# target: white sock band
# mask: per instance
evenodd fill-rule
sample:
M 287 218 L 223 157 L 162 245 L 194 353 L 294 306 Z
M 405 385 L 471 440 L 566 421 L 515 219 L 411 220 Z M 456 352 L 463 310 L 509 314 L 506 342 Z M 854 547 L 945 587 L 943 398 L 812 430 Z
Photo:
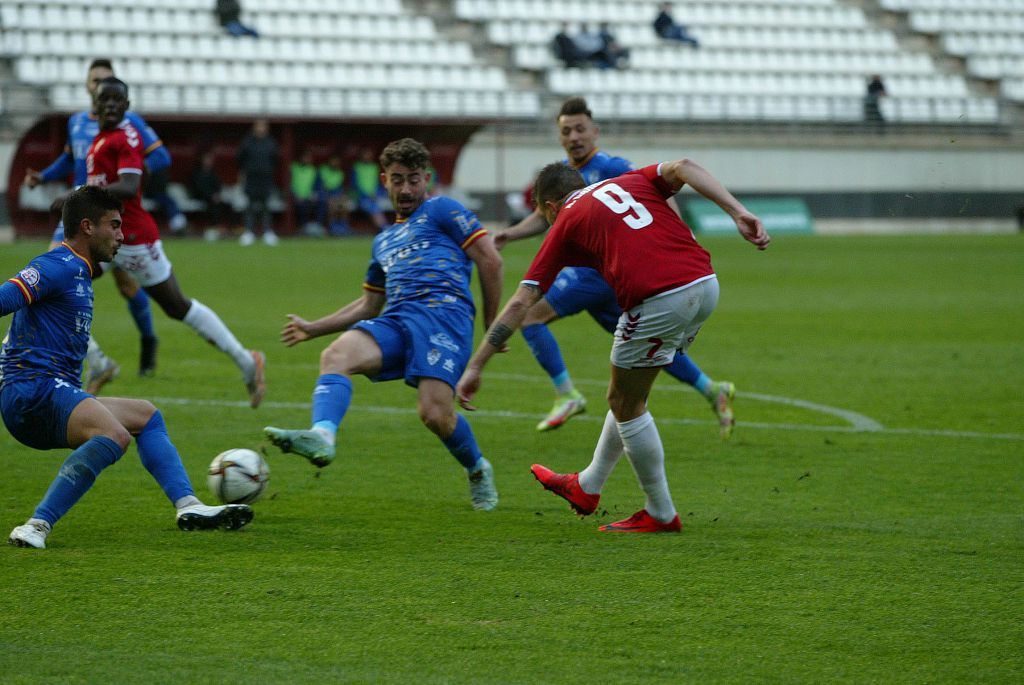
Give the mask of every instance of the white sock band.
M 255 369 L 255 365 L 251 353 L 243 347 L 215 312 L 197 300 L 192 300 L 191 306 L 182 321 L 193 329 L 204 339 L 213 344 L 232 358 L 237 366 L 241 369 L 246 380 L 250 380 Z
M 601 492 L 604 485 L 623 453 L 623 443 L 619 434 L 619 429 L 611 411 L 608 411 L 601 434 L 597 443 L 591 464 L 579 473 L 579 485 L 587 494 L 597 494 Z
M 638 418 L 617 424 L 625 450 L 647 499 L 645 507 L 650 515 L 663 522 L 671 521 L 677 514 L 669 492 L 664 466 L 664 449 L 653 418 L 648 411 Z

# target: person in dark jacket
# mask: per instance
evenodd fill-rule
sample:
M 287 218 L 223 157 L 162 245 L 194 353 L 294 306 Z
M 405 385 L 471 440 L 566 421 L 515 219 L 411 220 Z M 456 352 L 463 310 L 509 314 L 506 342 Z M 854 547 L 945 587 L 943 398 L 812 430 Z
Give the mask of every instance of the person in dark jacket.
M 262 233 L 263 242 L 272 246 L 278 244 L 278 238 L 272 227 L 268 202 L 274 187 L 274 174 L 278 161 L 278 149 L 276 141 L 269 136 L 269 122 L 263 118 L 253 123 L 252 132 L 242 142 L 239 148 L 237 160 L 241 184 L 248 200 L 245 212 L 245 230 L 240 239 L 240 243 L 244 246 L 254 244 L 256 237 L 255 233 L 258 217 Z

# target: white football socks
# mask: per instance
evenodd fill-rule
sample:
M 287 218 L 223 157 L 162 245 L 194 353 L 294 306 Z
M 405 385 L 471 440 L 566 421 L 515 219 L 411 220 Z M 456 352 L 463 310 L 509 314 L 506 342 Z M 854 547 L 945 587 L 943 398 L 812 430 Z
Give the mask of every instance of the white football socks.
M 203 338 L 231 357 L 242 372 L 244 377 L 247 382 L 251 380 L 255 371 L 255 363 L 251 354 L 235 337 L 214 311 L 193 298 L 190 308 L 182 321 L 193 329 Z
M 638 418 L 617 424 L 624 448 L 646 497 L 645 509 L 654 518 L 663 522 L 670 522 L 676 515 L 676 511 L 669 492 L 664 466 L 664 449 L 652 416 L 648 411 Z
M 578 481 L 582 490 L 589 494 L 599 494 L 623 453 L 623 443 L 619 434 L 619 429 L 612 412 L 608 410 L 602 431 L 596 446 L 591 464 L 579 472 Z

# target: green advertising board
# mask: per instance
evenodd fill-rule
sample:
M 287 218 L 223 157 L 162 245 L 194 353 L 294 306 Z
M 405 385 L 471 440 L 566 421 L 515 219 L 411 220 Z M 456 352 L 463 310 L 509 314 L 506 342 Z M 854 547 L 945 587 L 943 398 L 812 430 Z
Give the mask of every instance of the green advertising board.
M 760 218 L 769 234 L 813 234 L 813 220 L 805 202 L 798 198 L 774 198 L 770 199 L 743 200 L 744 204 L 749 210 Z M 732 219 L 713 202 L 702 197 L 684 200 L 683 217 L 686 222 L 696 233 L 709 234 L 733 233 L 737 230 Z

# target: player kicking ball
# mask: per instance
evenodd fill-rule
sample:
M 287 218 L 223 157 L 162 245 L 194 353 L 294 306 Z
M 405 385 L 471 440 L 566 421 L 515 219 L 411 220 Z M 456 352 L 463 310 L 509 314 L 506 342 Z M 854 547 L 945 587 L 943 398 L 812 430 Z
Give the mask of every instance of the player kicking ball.
M 86 354 L 93 314 L 93 278 L 102 262 L 112 260 L 122 245 L 121 202 L 106 189 L 86 185 L 72 192 L 65 200 L 62 215 L 66 236 L 60 246 L 38 257 L 0 287 L 0 316 L 14 313 L 9 333 L 0 350 L 0 413 L 9 432 L 21 443 L 39 450 L 73 448 L 31 518 L 13 530 L 8 539 L 11 545 L 42 549 L 53 526 L 90 489 L 100 472 L 122 457 L 134 436 L 142 463 L 159 484 L 176 509 L 179 529 L 239 529 L 251 521 L 254 512 L 246 505 L 206 506 L 197 498 L 159 410 L 146 400 L 92 396 L 81 389 L 82 362 Z
M 741 235 L 763 251 L 771 241 L 761 222 L 704 169 L 687 159 L 648 167 L 585 187 L 578 171 L 558 162 L 543 168 L 535 183 L 534 198 L 552 228 L 520 285 L 469 362 L 456 390 L 461 406 L 472 411 L 471 399 L 480 389 L 484 366 L 522 323 L 529 310 L 553 284 L 563 266 L 586 266 L 598 270 L 614 291 L 622 309 L 612 347 L 608 413 L 590 466 L 580 473 L 560 474 L 538 464 L 530 469 L 545 488 L 566 499 L 579 514 L 588 515 L 596 510 L 604 483 L 625 451 L 647 498 L 643 509 L 626 519 L 601 526 L 600 531 L 633 533 L 678 532 L 683 528 L 669 492 L 664 465 L 664 449 L 654 421 L 646 406 L 656 376 L 678 351 L 684 353 L 718 303 L 719 285 L 708 254 L 696 241 L 687 226 L 666 203 L 686 183 L 717 204 L 733 218 Z
M 402 379 L 417 390 L 419 418 L 466 470 L 473 509 L 493 510 L 499 502 L 491 464 L 483 457 L 468 421 L 454 410 L 454 388 L 472 349 L 475 308 L 469 287 L 474 263 L 478 267 L 485 328 L 493 321 L 500 304 L 502 261 L 489 235 L 473 214 L 452 198 L 427 196 L 430 162 L 429 151 L 420 142 L 407 138 L 390 143 L 380 155 L 381 177 L 396 213 L 396 222 L 374 238 L 371 260 L 361 297 L 331 314 L 311 322 L 291 314 L 280 338 L 288 347 L 321 335 L 343 332 L 320 356 L 320 374 L 313 392 L 312 427 L 303 431 L 266 426 L 265 435 L 283 451 L 298 453 L 320 468 L 334 460 L 336 435 L 352 396 L 351 376 L 358 373 L 376 382 Z

